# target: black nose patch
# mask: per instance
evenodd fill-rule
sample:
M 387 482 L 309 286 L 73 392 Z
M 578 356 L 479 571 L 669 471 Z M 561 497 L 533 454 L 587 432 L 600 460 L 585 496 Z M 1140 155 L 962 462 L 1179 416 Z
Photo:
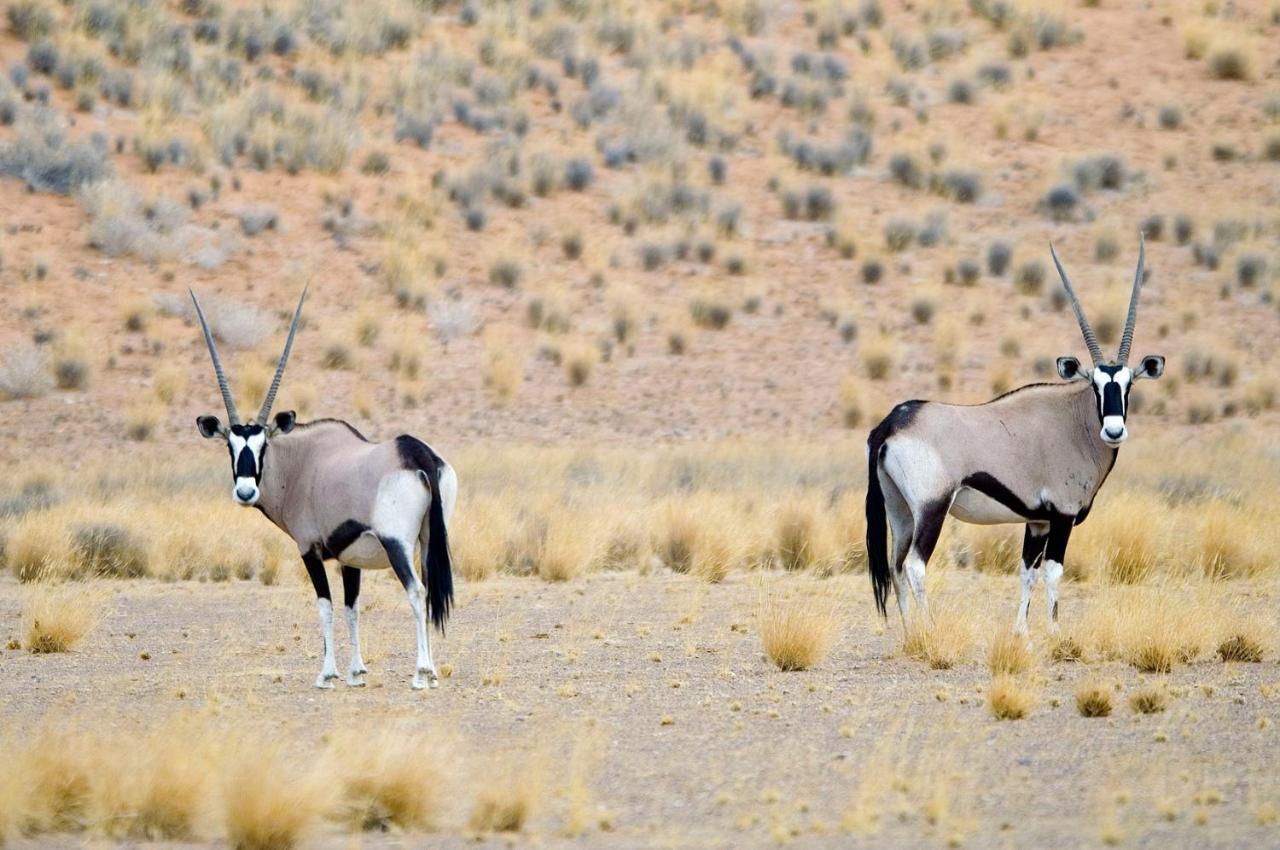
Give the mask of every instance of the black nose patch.
M 257 472 L 257 468 L 252 450 L 246 446 L 241 451 L 236 463 L 235 473 L 237 477 L 252 477 L 256 478 Z
M 1113 380 L 1107 383 L 1103 388 L 1102 411 L 1102 416 L 1124 416 L 1124 410 L 1123 399 L 1120 384 Z

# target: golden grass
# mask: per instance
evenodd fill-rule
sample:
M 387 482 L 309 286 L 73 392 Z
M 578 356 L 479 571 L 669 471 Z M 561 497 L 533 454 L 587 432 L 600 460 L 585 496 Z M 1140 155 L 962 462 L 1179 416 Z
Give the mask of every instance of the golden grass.
M 969 657 L 973 647 L 973 624 L 968 614 L 955 606 L 940 606 L 935 602 L 928 617 L 917 614 L 913 619 L 904 639 L 903 654 L 924 662 L 932 669 L 943 670 L 952 668 Z
M 495 764 L 483 778 L 475 794 L 475 799 L 469 821 L 470 828 L 479 833 L 518 832 L 522 830 L 538 804 L 542 783 L 540 770 L 534 766 L 526 764 L 519 770 L 510 765 L 500 766 Z
M 232 744 L 226 758 L 220 804 L 220 815 L 228 844 L 235 850 L 288 850 L 299 845 L 316 827 L 320 816 L 331 807 L 336 789 L 332 778 L 314 762 L 288 756 L 278 742 L 264 739 L 244 738 Z
M 988 687 L 988 706 L 993 716 L 1000 720 L 1015 720 L 1025 718 L 1035 706 L 1037 699 L 1036 693 L 1028 683 L 1016 676 L 1006 674 L 994 675 Z
M 1021 674 L 1030 669 L 1034 661 L 1027 637 L 1010 630 L 1002 630 L 992 639 L 988 652 L 988 668 L 993 676 Z
M 347 736 L 336 748 L 344 754 L 341 804 L 343 819 L 362 830 L 385 831 L 394 827 L 401 830 L 431 829 L 436 825 L 446 797 L 447 779 L 444 768 L 445 764 L 438 737 L 402 726 L 383 729 L 371 736 L 366 734 Z
M 495 403 L 500 406 L 505 406 L 514 400 L 524 379 L 524 360 L 518 348 L 518 343 L 514 334 L 495 331 L 487 331 L 484 338 L 485 352 L 485 363 L 484 382 Z
M 210 790 L 210 742 L 200 736 L 204 728 L 192 718 L 179 716 L 169 720 L 140 741 L 118 742 L 104 750 L 114 762 L 114 769 L 99 766 L 95 772 L 92 793 L 93 819 L 108 836 L 146 840 L 189 840 L 194 836 Z
M 1075 699 L 1078 712 L 1083 717 L 1091 718 L 1109 716 L 1113 709 L 1113 689 L 1107 682 L 1096 679 L 1087 679 L 1080 682 L 1075 689 Z
M 96 621 L 96 600 L 91 592 L 59 585 L 41 584 L 32 585 L 27 592 L 23 607 L 22 624 L 23 648 L 34 654 L 61 653 L 71 651 L 92 629 Z
M 759 612 L 760 636 L 766 657 L 782 671 L 802 671 L 814 667 L 824 659 L 838 638 L 842 620 L 841 609 L 829 597 L 793 599 L 781 599 L 771 595 L 763 601 Z
M 1165 712 L 1168 704 L 1168 689 L 1162 685 L 1154 685 L 1140 688 L 1130 693 L 1128 702 L 1133 712 L 1139 714 L 1149 714 Z

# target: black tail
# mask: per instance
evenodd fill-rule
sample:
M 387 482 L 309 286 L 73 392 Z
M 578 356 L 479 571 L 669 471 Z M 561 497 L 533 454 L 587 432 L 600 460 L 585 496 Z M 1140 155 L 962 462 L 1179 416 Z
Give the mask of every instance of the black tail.
M 453 600 L 453 584 L 451 558 L 440 490 L 440 471 L 446 463 L 431 448 L 421 441 L 408 435 L 402 435 L 396 440 L 401 459 L 406 468 L 417 470 L 430 490 L 431 500 L 428 513 L 428 539 L 420 554 L 422 578 L 427 590 L 430 614 L 434 625 L 443 633 Z
M 443 633 L 453 600 L 453 583 L 450 550 L 439 485 L 439 469 L 433 467 L 428 476 L 431 487 L 431 502 L 428 515 L 429 537 L 422 558 L 423 579 L 427 589 L 431 617 L 434 625 Z
M 868 439 L 868 482 L 865 506 L 867 555 L 876 607 L 883 618 L 887 616 L 886 605 L 892 578 L 888 558 L 885 502 L 878 475 L 880 456 L 888 430 L 883 423 L 872 431 Z

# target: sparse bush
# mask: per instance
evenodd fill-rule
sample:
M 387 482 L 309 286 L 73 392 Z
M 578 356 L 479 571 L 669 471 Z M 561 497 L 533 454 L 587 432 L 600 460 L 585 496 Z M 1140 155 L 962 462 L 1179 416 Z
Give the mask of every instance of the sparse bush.
M 919 324 L 923 325 L 931 322 L 936 310 L 936 306 L 934 301 L 928 298 L 918 298 L 913 300 L 910 309 L 913 319 Z
M 889 172 L 896 181 L 910 188 L 921 188 L 924 183 L 924 172 L 917 159 L 912 153 L 900 152 L 891 156 L 889 162 Z
M 943 173 L 939 179 L 939 193 L 959 203 L 974 203 L 980 198 L 983 192 L 983 183 L 981 175 L 974 171 L 952 169 Z
M 1042 291 L 1045 279 L 1045 266 L 1040 260 L 1026 260 L 1019 266 L 1015 276 L 1015 285 L 1019 293 L 1026 295 L 1035 295 Z
M 727 326 L 732 316 L 732 308 L 727 304 L 705 298 L 696 298 L 690 302 L 690 316 L 696 325 L 705 329 L 720 330 Z
M 261 206 L 239 211 L 238 217 L 242 232 L 247 236 L 252 237 L 269 230 L 273 231 L 279 228 L 279 214 L 275 208 L 267 206 Z
M 374 150 L 368 153 L 365 157 L 361 165 L 361 173 L 370 176 L 382 176 L 387 174 L 390 170 L 391 165 L 389 156 L 386 152 Z
M 994 241 L 988 247 L 986 260 L 989 274 L 996 277 L 1003 276 L 1012 259 L 1012 249 L 1007 243 L 1000 241 Z
M 1033 659 L 1026 636 L 1007 630 L 1001 630 L 992 640 L 988 654 L 988 668 L 993 676 L 1022 674 L 1032 667 Z
M 68 142 L 61 130 L 53 127 L 30 126 L 20 128 L 16 138 L 0 146 L 0 175 L 21 179 L 30 191 L 69 195 L 86 185 L 103 179 L 108 176 L 111 170 L 105 147 L 89 142 Z
M 344 370 L 353 368 L 354 359 L 350 348 L 345 343 L 335 341 L 328 344 L 324 350 L 321 359 L 321 366 L 326 369 L 337 370 Z
M 43 396 L 53 388 L 54 384 L 47 359 L 42 351 L 36 347 L 28 345 L 11 349 L 4 354 L 3 360 L 0 364 L 0 399 L 25 399 Z
M 967 658 L 972 648 L 972 630 L 970 622 L 962 615 L 954 611 L 943 609 L 931 612 L 932 617 L 918 616 L 913 618 L 904 640 L 903 651 L 906 656 L 925 662 L 931 669 L 940 670 L 950 669 Z
M 74 353 L 67 352 L 60 355 L 54 361 L 54 374 L 57 387 L 64 390 L 73 390 L 82 389 L 87 386 L 91 370 L 88 361 L 84 358 Z
M 569 159 L 565 165 L 564 176 L 564 185 L 572 191 L 583 191 L 590 186 L 594 179 L 594 169 L 589 161 L 579 158 Z
M 1122 190 L 1129 175 L 1122 159 L 1116 155 L 1103 154 L 1092 156 L 1078 162 L 1073 169 L 1074 181 L 1081 192 L 1088 192 L 1101 189 L 1112 190 Z
M 1075 189 L 1068 185 L 1063 184 L 1051 188 L 1046 194 L 1041 202 L 1043 207 L 1055 221 L 1065 221 L 1071 218 L 1079 205 L 1080 198 Z
M 1239 43 L 1224 41 L 1211 48 L 1206 59 L 1210 74 L 1214 79 L 1244 81 L 1252 76 L 1252 58 L 1243 46 Z
M 1264 256 L 1257 254 L 1247 254 L 1240 257 L 1237 262 L 1236 279 L 1241 288 L 1250 289 L 1257 287 L 1264 281 L 1267 271 L 1267 263 Z
M 915 223 L 907 219 L 895 218 L 886 222 L 883 228 L 884 237 L 887 249 L 891 252 L 900 252 L 906 250 L 915 239 L 918 231 Z
M 1181 128 L 1183 124 L 1183 114 L 1181 108 L 1175 105 L 1164 105 L 1159 109 L 1158 116 L 1158 121 L 1161 128 L 1167 130 L 1176 130 Z
M 489 283 L 508 289 L 514 289 L 519 286 L 523 278 L 523 268 L 517 260 L 510 258 L 503 258 L 494 262 L 489 268 Z

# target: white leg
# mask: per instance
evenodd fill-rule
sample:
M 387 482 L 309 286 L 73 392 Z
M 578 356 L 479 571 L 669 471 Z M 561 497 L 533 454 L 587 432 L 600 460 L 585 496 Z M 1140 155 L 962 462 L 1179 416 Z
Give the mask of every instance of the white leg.
M 415 580 L 407 591 L 411 608 L 414 613 L 417 642 L 417 657 L 413 685 L 413 689 L 434 688 L 438 687 L 438 674 L 431 657 L 429 635 L 426 623 L 427 605 L 425 591 L 421 584 Z
M 913 548 L 908 554 L 905 565 L 905 572 L 920 615 L 925 618 L 927 623 L 928 612 L 927 599 L 925 585 L 925 562 Z
M 910 630 L 910 606 L 906 579 L 896 567 L 892 567 L 893 586 L 903 625 L 904 634 Z
M 1037 577 L 1037 569 L 1029 567 L 1024 561 L 1020 567 L 1021 596 L 1015 629 L 1018 634 L 1026 635 L 1028 631 L 1028 614 L 1032 593 Z
M 324 659 L 322 669 L 314 685 L 318 688 L 330 689 L 334 687 L 333 683 L 337 678 L 333 631 L 333 609 L 331 599 L 320 597 L 317 601 L 324 646 Z
M 361 654 L 359 636 L 359 613 L 357 600 L 354 606 L 344 608 L 346 619 L 348 625 L 350 644 L 350 659 L 348 681 L 349 686 L 357 687 L 365 685 L 364 674 L 368 672 Z
M 1058 584 L 1063 573 L 1063 565 L 1056 561 L 1046 560 L 1043 565 L 1046 596 L 1046 613 L 1050 631 L 1054 633 L 1058 632 Z

